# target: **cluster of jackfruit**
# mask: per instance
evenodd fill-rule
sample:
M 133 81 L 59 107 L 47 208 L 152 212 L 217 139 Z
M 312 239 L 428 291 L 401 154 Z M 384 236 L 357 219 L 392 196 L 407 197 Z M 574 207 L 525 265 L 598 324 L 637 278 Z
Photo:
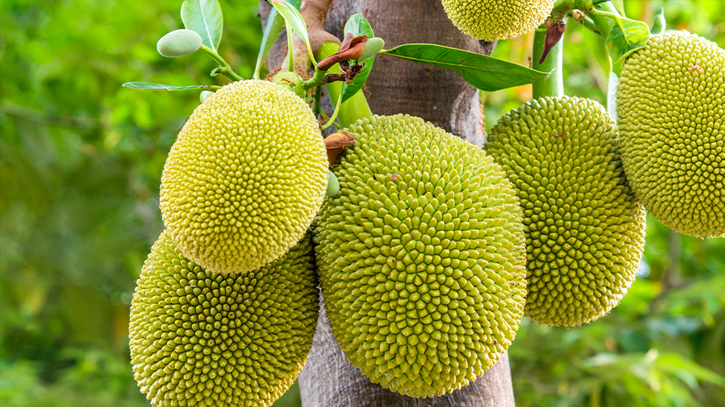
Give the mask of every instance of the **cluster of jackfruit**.
M 616 148 L 617 138 L 614 123 L 601 105 L 587 99 L 563 97 L 538 99 L 508 113 L 494 127 L 485 148 L 505 170 L 521 201 L 526 231 L 528 293 L 524 314 L 541 323 L 558 326 L 574 326 L 589 322 L 607 313 L 618 304 L 634 280 L 644 248 L 645 213 L 628 186 Z
M 526 33 L 533 31 L 545 21 L 550 14 L 554 6 L 555 0 L 442 0 L 443 7 L 447 15 L 456 27 L 464 33 L 477 39 L 488 41 L 496 41 L 514 38 Z
M 287 390 L 301 370 L 311 347 L 317 319 L 318 301 L 312 248 L 309 236 L 303 238 L 294 248 L 272 263 L 250 272 L 231 275 L 209 272 L 185 257 L 167 233 L 163 232 L 153 247 L 140 275 L 132 303 L 130 325 L 130 347 L 135 378 L 153 406 L 269 406 Z
M 153 406 L 268 406 L 288 389 L 301 370 L 311 346 L 318 314 L 316 264 L 331 326 L 348 359 L 370 379 L 391 390 L 414 397 L 443 395 L 468 384 L 493 366 L 514 339 L 522 316 L 553 326 L 577 326 L 607 314 L 621 300 L 634 280 L 644 246 L 645 207 L 672 229 L 698 237 L 725 235 L 725 166 L 723 114 L 725 95 L 725 57 L 722 48 L 689 33 L 658 34 L 625 62 L 618 93 L 621 141 L 611 117 L 594 101 L 568 97 L 538 99 L 508 113 L 495 126 L 484 151 L 418 118 L 407 116 L 374 116 L 351 125 L 346 131 L 355 141 L 331 172 L 317 121 L 305 101 L 300 78 L 295 74 L 278 75 L 274 81 L 240 81 L 207 95 L 183 127 L 164 167 L 161 190 L 161 210 L 166 229 L 155 244 L 143 268 L 132 302 L 130 329 L 131 356 L 136 379 Z M 488 40 L 510 38 L 538 26 L 551 10 L 553 0 L 486 1 L 442 0 L 450 17 L 464 32 Z M 182 30 L 159 43 L 159 50 L 173 56 L 195 51 L 199 39 Z M 175 37 L 191 38 L 188 50 L 171 47 Z M 313 222 L 315 249 L 307 232 Z
M 714 43 L 696 35 L 685 32 L 668 32 L 652 37 L 643 49 L 637 51 L 625 61 L 617 91 L 617 108 L 624 170 L 635 194 L 651 214 L 669 228 L 687 235 L 699 237 L 720 237 L 725 235 L 725 102 L 725 51 Z
M 350 361 L 373 381 L 391 390 L 414 397 L 425 397 L 447 393 L 466 385 L 493 365 L 513 340 L 524 310 L 525 284 L 525 253 L 521 211 L 511 184 L 499 166 L 480 149 L 418 118 L 400 115 L 387 117 L 377 116 L 359 121 L 347 130 L 356 138 L 354 148 L 348 149 L 335 173 L 340 183 L 340 192 L 324 204 L 315 230 L 316 256 L 326 309 L 335 335 Z
M 318 295 L 311 238 L 306 233 L 320 207 L 327 189 L 328 162 L 320 128 L 308 105 L 290 89 L 268 81 L 246 81 L 233 83 L 204 98 L 182 129 L 164 166 L 161 189 L 161 211 L 166 227 L 145 263 L 133 297 L 129 330 L 132 362 L 136 380 L 153 406 L 269 406 L 287 390 L 299 374 L 310 350 L 318 316 Z

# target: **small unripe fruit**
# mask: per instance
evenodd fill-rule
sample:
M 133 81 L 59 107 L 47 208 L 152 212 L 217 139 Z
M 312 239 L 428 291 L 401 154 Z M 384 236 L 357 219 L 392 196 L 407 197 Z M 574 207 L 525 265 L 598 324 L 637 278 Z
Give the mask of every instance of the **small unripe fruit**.
M 201 48 L 203 42 L 201 36 L 194 31 L 185 29 L 180 29 L 168 33 L 161 38 L 157 44 L 157 51 L 163 56 L 171 58 L 179 57 L 190 54 Z
M 272 81 L 277 84 L 289 90 L 294 93 L 298 96 L 304 99 L 306 95 L 306 93 L 302 85 L 303 80 L 296 72 L 283 71 L 278 73 L 273 77 Z
M 339 181 L 336 176 L 332 171 L 328 171 L 328 183 L 327 187 L 326 194 L 328 197 L 332 197 L 336 195 L 340 192 L 340 186 Z
M 365 60 L 376 55 L 379 51 L 383 49 L 385 45 L 384 39 L 378 37 L 374 37 L 369 39 L 365 44 L 364 51 L 358 59 L 359 61 Z
M 210 97 L 215 92 L 207 91 L 202 91 L 200 95 L 200 102 L 202 103 Z

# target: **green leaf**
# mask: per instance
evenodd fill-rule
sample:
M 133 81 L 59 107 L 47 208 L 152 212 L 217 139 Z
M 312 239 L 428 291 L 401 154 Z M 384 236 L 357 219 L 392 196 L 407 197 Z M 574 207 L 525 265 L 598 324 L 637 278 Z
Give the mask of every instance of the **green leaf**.
M 643 22 L 620 17 L 616 19 L 617 24 L 613 26 L 605 41 L 609 54 L 616 63 L 620 63 L 628 56 L 637 50 L 643 48 L 651 36 L 650 35 L 649 27 Z
M 221 7 L 218 0 L 185 0 L 182 5 L 181 12 L 181 17 L 186 29 L 192 30 L 198 33 L 202 38 L 205 46 L 216 52 L 218 48 L 222 35 L 223 27 L 223 17 Z
M 549 77 L 552 72 L 542 72 L 513 63 L 488 56 L 454 48 L 431 44 L 405 44 L 389 50 L 384 50 L 380 53 L 411 61 L 440 67 L 457 72 L 469 83 L 480 90 L 489 91 L 494 91 L 541 81 Z
M 317 63 L 314 57 L 310 44 L 309 37 L 304 19 L 301 14 L 300 11 L 293 6 L 282 2 L 282 0 L 273 0 L 271 3 L 274 8 L 281 14 L 284 19 L 288 28 L 295 32 L 303 41 L 306 44 L 310 58 L 313 64 Z
M 284 18 L 279 14 L 275 8 L 272 8 L 268 17 L 266 26 L 264 31 L 259 53 L 257 59 L 254 74 L 254 79 L 260 79 L 260 73 L 263 62 L 273 45 L 279 35 L 284 24 Z
M 374 63 L 375 58 L 374 56 L 362 61 L 358 61 L 358 63 L 364 63 L 365 65 L 359 74 L 357 74 L 352 82 L 343 86 L 342 102 L 344 102 L 361 90 L 366 82 L 369 76 Z M 370 38 L 374 37 L 373 30 L 365 18 L 360 14 L 355 14 L 349 18 L 344 28 L 345 33 L 350 32 L 354 34 L 355 36 L 366 35 Z
M 157 91 L 161 90 L 170 91 L 192 90 L 205 89 L 218 89 L 220 86 L 210 85 L 199 85 L 179 86 L 175 86 L 155 83 L 141 82 L 125 82 L 122 86 L 133 89 L 140 90 L 146 90 Z
M 360 13 L 355 14 L 349 18 L 344 28 L 343 33 L 352 32 L 355 36 L 366 35 L 370 38 L 375 37 L 372 29 L 368 22 Z

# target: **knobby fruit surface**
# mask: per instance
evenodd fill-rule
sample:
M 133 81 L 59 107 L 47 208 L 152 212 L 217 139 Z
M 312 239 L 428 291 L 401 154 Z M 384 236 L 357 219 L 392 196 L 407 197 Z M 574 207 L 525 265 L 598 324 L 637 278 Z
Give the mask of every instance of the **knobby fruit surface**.
M 466 34 L 480 40 L 491 41 L 510 39 L 529 32 L 533 31 L 545 21 L 554 7 L 555 0 L 442 0 L 444 9 L 450 19 L 457 28 Z
M 196 109 L 182 129 L 172 148 L 163 170 L 160 203 L 163 219 L 170 236 L 188 258 L 209 271 L 223 273 L 236 273 L 254 270 L 280 257 L 300 240 L 320 208 L 327 188 L 328 161 L 318 122 L 305 102 L 294 94 L 271 82 L 250 80 L 232 83 L 215 92 Z
M 244 406 L 248 407 L 269 406 L 287 390 L 301 371 L 311 347 L 318 315 L 318 296 L 311 243 L 309 235 L 281 258 L 271 264 L 247 273 L 228 275 L 208 272 L 185 257 L 164 231 L 153 247 L 143 267 L 132 301 L 129 334 L 134 377 L 154 407 L 180 406 Z
M 495 364 L 514 339 L 523 311 L 525 292 L 525 254 L 522 215 L 512 186 L 499 166 L 480 149 L 419 118 L 399 115 L 360 120 L 346 131 L 356 138 L 334 170 L 340 185 L 340 193 L 326 200 L 315 227 L 316 256 L 326 309 L 336 338 L 350 361 L 374 382 L 393 391 L 415 397 L 442 395 L 464 386 Z
M 503 168 L 514 186 L 523 208 L 526 237 L 528 294 L 526 300 L 525 315 L 540 323 L 556 326 L 575 326 L 592 321 L 608 313 L 625 295 L 635 278 L 643 252 L 646 220 L 644 210 L 628 186 L 617 149 L 617 135 L 614 122 L 602 106 L 591 100 L 572 97 L 551 98 L 546 96 L 528 103 L 502 117 L 494 127 L 485 148 Z
M 669 228 L 683 234 L 703 238 L 721 237 L 725 235 L 725 99 L 725 51 L 714 43 L 694 34 L 681 31 L 654 35 L 643 48 L 634 53 L 625 61 L 617 90 L 617 110 L 624 170 L 635 194 L 651 214 Z

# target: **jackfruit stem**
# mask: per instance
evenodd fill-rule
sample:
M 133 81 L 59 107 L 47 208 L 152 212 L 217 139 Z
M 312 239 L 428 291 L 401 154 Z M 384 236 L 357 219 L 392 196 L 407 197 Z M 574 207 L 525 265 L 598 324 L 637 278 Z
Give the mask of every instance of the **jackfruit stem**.
M 244 79 L 233 70 L 231 67 L 218 53 L 203 45 L 199 48 L 203 51 L 219 64 L 219 72 L 220 72 L 229 79 L 233 81 L 239 81 Z
M 563 73 L 563 34 L 560 41 L 553 47 L 544 61 L 539 62 L 545 47 L 547 29 L 541 27 L 536 29 L 534 37 L 532 69 L 548 72 L 554 70 L 551 76 L 543 81 L 533 84 L 533 98 L 536 99 L 547 96 L 554 97 L 559 97 L 564 96 Z

